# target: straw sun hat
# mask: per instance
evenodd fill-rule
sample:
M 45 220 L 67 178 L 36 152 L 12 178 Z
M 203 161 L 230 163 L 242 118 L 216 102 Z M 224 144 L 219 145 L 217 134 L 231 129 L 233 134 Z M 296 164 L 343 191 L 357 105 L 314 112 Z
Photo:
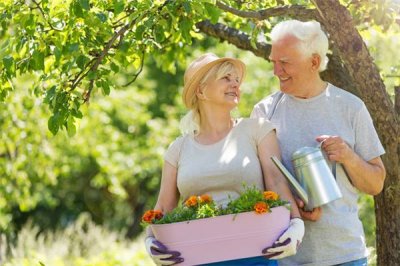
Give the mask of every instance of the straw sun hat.
M 198 85 L 201 80 L 212 67 L 218 64 L 225 62 L 229 62 L 233 64 L 238 72 L 238 74 L 241 83 L 245 75 L 246 67 L 244 63 L 238 59 L 226 57 L 220 58 L 212 53 L 206 53 L 192 62 L 188 67 L 185 72 L 184 77 L 184 87 L 182 96 L 184 104 L 188 108 L 192 108 L 192 102 L 193 96 Z

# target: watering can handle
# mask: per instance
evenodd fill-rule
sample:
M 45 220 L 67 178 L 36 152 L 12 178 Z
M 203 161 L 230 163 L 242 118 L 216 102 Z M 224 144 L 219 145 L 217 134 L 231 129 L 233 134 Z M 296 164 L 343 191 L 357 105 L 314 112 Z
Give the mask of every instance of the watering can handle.
M 271 159 L 277 167 L 282 173 L 289 181 L 291 183 L 298 195 L 304 203 L 306 205 L 307 205 L 309 201 L 308 196 L 306 192 L 301 186 L 299 183 L 283 165 L 276 156 L 272 156 Z
M 336 181 L 336 163 L 334 160 L 332 163 L 332 173 Z M 324 142 L 328 139 L 325 139 L 318 144 L 318 148 L 322 151 L 322 146 L 323 142 Z

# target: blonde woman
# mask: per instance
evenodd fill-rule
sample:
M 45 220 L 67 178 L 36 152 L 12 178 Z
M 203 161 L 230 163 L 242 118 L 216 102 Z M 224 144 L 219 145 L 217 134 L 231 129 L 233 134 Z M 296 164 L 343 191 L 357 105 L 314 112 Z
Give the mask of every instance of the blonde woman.
M 193 61 L 186 70 L 184 77 L 183 101 L 189 111 L 181 122 L 183 135 L 175 140 L 166 151 L 159 196 L 155 208 L 165 213 L 176 207 L 180 198 L 185 200 L 191 195 L 209 194 L 217 204 L 224 206 L 230 198 L 234 199 L 239 196 L 243 189 L 243 183 L 258 187 L 261 191 L 267 188 L 276 192 L 284 199 L 292 203 L 290 227 L 278 240 L 273 247 L 264 249 L 265 256 L 214 263 L 210 265 L 277 265 L 276 261 L 267 258 L 277 259 L 295 254 L 304 234 L 304 225 L 285 179 L 275 167 L 270 159 L 271 155 L 280 158 L 280 152 L 274 128 L 270 122 L 264 119 L 252 119 L 248 118 L 236 119 L 232 118 L 231 111 L 238 105 L 240 97 L 240 86 L 245 75 L 245 64 L 239 60 L 231 58 L 218 58 L 215 54 L 207 53 Z M 149 229 L 146 241 L 146 247 L 149 254 L 157 265 L 170 265 L 179 263 L 184 260 L 177 251 L 170 251 L 153 237 L 152 233 Z

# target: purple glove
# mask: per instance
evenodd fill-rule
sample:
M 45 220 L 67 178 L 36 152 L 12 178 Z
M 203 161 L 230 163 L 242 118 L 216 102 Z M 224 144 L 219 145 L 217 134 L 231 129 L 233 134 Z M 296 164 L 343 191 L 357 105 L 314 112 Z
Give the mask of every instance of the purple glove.
M 148 253 L 149 254 L 156 265 L 172 265 L 177 264 L 183 262 L 183 258 L 180 257 L 180 253 L 176 251 L 169 251 L 166 246 L 165 246 L 160 242 L 153 237 L 149 236 L 150 237 L 146 237 L 145 242 L 146 249 Z

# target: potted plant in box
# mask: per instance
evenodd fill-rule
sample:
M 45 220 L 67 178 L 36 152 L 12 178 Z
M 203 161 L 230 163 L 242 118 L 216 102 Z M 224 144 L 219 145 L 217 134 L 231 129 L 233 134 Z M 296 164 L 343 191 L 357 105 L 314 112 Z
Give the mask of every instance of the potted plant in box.
M 150 225 L 155 237 L 170 249 L 179 251 L 185 260 L 182 265 L 191 265 L 256 256 L 260 256 L 263 248 L 271 246 L 274 242 L 289 226 L 290 214 L 288 202 L 281 200 L 274 191 L 261 191 L 253 187 L 246 187 L 244 191 L 238 198 L 230 200 L 226 207 L 217 206 L 209 195 L 192 196 L 170 212 L 164 214 L 157 210 L 149 210 L 142 216 L 143 225 Z

